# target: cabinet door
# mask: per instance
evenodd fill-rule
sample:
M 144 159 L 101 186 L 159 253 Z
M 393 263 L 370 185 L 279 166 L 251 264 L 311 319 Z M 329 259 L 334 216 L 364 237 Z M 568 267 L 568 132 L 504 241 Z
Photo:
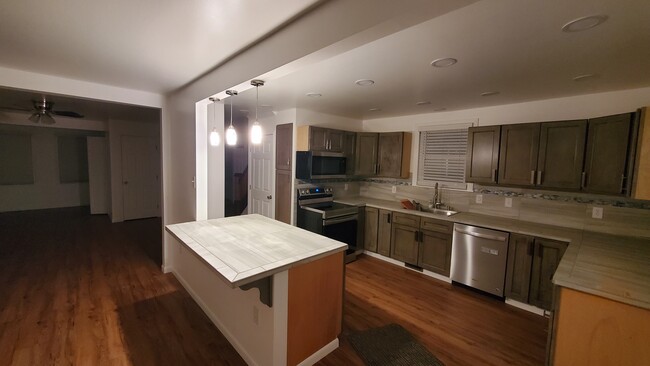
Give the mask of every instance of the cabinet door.
M 537 164 L 540 127 L 540 123 L 530 123 L 524 124 L 505 125 L 501 126 L 501 133 L 499 159 L 499 174 L 498 178 L 499 184 L 523 186 L 534 186 Z
M 513 233 L 510 235 L 509 244 L 507 266 L 505 294 L 506 297 L 528 304 L 529 294 L 529 288 L 530 282 L 534 248 L 534 237 Z
M 471 127 L 468 131 L 468 145 L 465 176 L 466 182 L 489 184 L 493 184 L 497 183 L 500 135 L 501 131 L 501 126 L 488 126 L 484 127 Z
M 553 289 L 552 278 L 568 245 L 567 243 L 548 239 L 536 238 L 530 285 L 529 304 L 539 307 L 550 311 L 553 299 Z
M 355 172 L 357 175 L 368 176 L 373 176 L 376 174 L 377 162 L 377 155 L 378 133 L 357 133 L 356 150 L 356 157 Z
M 397 132 L 393 133 L 380 133 L 378 139 L 377 157 L 378 169 L 377 175 L 383 177 L 393 177 L 398 178 L 401 176 L 402 160 L 402 151 L 404 135 L 402 132 Z
M 292 170 L 283 170 L 277 169 L 275 177 L 276 181 L 275 186 L 275 219 L 284 223 L 291 224 L 291 194 Z
M 452 244 L 452 235 L 426 230 L 421 230 L 421 241 L 419 245 L 418 262 L 418 266 L 423 268 L 448 277 L 450 274 L 451 252 Z
M 391 258 L 410 264 L 417 265 L 419 244 L 418 237 L 419 232 L 417 228 L 394 223 L 392 224 L 391 247 Z
M 292 123 L 277 125 L 276 128 L 276 169 L 283 170 L 291 170 L 293 153 L 292 155 L 293 127 Z
M 379 209 L 370 207 L 365 207 L 364 230 L 364 249 L 374 252 L 377 252 L 377 245 L 379 217 Z
M 389 257 L 391 252 L 392 215 L 393 215 L 391 211 L 381 209 L 379 212 L 378 235 L 377 242 L 378 242 L 377 251 L 380 254 Z
M 344 144 L 344 137 L 345 131 L 330 129 L 328 129 L 327 134 L 328 151 L 335 152 L 343 152 Z
M 539 145 L 539 150 L 537 168 L 536 185 L 547 188 L 554 188 L 574 190 L 580 190 L 587 129 L 587 120 L 577 120 L 575 121 L 565 121 L 541 123 Z
M 588 136 L 585 169 L 585 183 L 584 190 L 591 193 L 612 194 L 625 194 L 627 184 L 629 179 L 627 169 L 628 161 L 631 150 L 629 144 L 632 125 L 632 113 L 618 115 L 599 118 L 589 120 L 588 127 Z
M 345 132 L 344 137 L 343 152 L 346 157 L 346 175 L 354 175 L 355 163 L 355 151 L 356 133 L 350 132 Z
M 327 151 L 328 143 L 328 129 L 324 128 L 309 126 L 309 150 L 314 151 Z

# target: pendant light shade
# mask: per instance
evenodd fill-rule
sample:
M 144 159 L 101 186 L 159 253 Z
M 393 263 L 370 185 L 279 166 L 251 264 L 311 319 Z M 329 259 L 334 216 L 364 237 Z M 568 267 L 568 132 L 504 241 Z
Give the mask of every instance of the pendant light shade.
M 216 115 L 215 108 L 213 105 L 213 126 L 214 126 L 209 135 L 209 142 L 211 146 L 219 146 L 220 142 L 220 136 L 217 130 L 216 125 Z M 219 100 L 213 97 L 210 97 L 209 99 L 214 105 L 214 103 Z
M 260 80 L 252 80 L 250 84 L 256 87 L 256 115 L 255 120 L 251 128 L 251 142 L 254 144 L 259 144 L 262 142 L 263 132 L 261 126 L 258 121 L 259 94 L 259 87 L 264 85 L 264 81 Z
M 227 128 L 226 133 L 226 144 L 230 146 L 233 146 L 237 144 L 237 133 L 233 125 L 233 101 L 231 97 L 230 110 L 230 126 Z M 237 91 L 233 90 L 228 90 L 227 89 L 226 94 L 232 97 L 235 95 L 237 95 Z

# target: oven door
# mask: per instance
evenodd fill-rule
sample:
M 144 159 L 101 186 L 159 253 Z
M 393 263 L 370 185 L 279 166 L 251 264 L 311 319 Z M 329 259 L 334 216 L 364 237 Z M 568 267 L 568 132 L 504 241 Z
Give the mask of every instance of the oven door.
M 348 244 L 349 248 L 348 251 L 355 251 L 357 246 L 358 215 L 350 215 L 322 220 L 323 222 L 323 235 L 329 238 Z

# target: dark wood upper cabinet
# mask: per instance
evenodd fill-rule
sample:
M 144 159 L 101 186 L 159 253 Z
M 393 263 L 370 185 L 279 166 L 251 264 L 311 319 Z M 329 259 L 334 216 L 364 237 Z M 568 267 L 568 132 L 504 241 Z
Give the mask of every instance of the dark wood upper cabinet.
M 374 252 L 377 252 L 378 236 L 379 214 L 379 209 L 370 207 L 365 207 L 364 228 L 364 249 Z
M 410 156 L 411 134 L 404 132 L 396 132 L 392 133 L 380 133 L 378 139 L 377 161 L 378 165 L 377 172 L 377 176 L 383 177 L 404 178 L 408 178 L 410 166 Z
M 466 182 L 489 184 L 497 183 L 499 151 L 499 146 L 501 130 L 501 126 L 486 126 L 484 127 L 470 127 L 468 131 L 468 146 L 466 164 L 465 178 Z
M 392 212 L 388 210 L 380 209 L 379 214 L 377 246 L 377 251 L 378 253 L 387 257 L 390 256 L 391 244 L 392 220 Z
M 345 131 L 327 128 L 311 126 L 300 126 L 297 130 L 297 151 L 316 151 L 339 152 L 343 152 L 344 138 Z
M 379 135 L 376 133 L 357 133 L 356 142 L 355 175 L 372 176 L 376 174 L 377 164 L 377 157 L 378 139 Z
M 530 304 L 547 310 L 551 309 L 553 301 L 553 287 L 552 278 L 569 243 L 540 238 L 535 238 L 535 245 L 530 284 L 529 299 Z
M 327 151 L 328 143 L 328 129 L 324 128 L 309 126 L 309 150 L 314 151 Z
M 505 125 L 501 126 L 501 133 L 499 159 L 499 173 L 498 180 L 500 184 L 520 186 L 530 186 L 535 184 L 539 143 L 540 123 L 528 123 L 526 124 L 519 124 Z
M 583 189 L 588 192 L 593 193 L 623 195 L 628 193 L 631 182 L 630 176 L 632 172 L 633 157 L 635 153 L 634 144 L 636 137 L 635 113 L 627 113 L 599 118 L 589 120 L 588 127 L 586 157 L 584 172 L 585 176 Z
M 293 142 L 293 124 L 291 123 L 278 125 L 276 127 L 276 169 L 283 170 L 291 170 L 292 166 L 292 161 L 293 155 L 292 150 Z
M 352 132 L 345 132 L 343 139 L 343 147 L 342 151 L 346 158 L 346 175 L 354 175 L 355 167 L 356 133 Z
M 343 152 L 344 144 L 344 136 L 345 132 L 341 130 L 328 129 L 327 133 L 328 145 L 328 151 L 333 152 Z
M 539 148 L 535 185 L 544 188 L 551 188 L 571 190 L 579 190 L 581 186 L 581 181 L 587 130 L 587 120 L 576 120 L 574 121 L 562 121 L 541 123 L 540 127 Z
M 534 249 L 534 237 L 513 233 L 511 233 L 509 240 L 505 293 L 506 297 L 528 304 L 530 282 Z

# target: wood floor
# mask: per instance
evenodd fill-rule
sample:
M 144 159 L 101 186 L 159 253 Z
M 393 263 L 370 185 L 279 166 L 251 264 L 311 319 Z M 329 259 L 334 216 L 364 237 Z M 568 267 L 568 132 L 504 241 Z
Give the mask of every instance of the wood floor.
M 86 209 L 62 209 L 0 214 L 0 365 L 244 365 L 244 362 L 171 274 L 163 274 L 160 270 L 161 225 L 159 218 L 113 224 L 104 216 L 89 216 Z M 547 320 L 472 291 L 447 284 L 373 258 L 362 257 L 347 266 L 343 332 L 341 336 L 341 347 L 321 361 L 320 365 L 359 365 L 363 364 L 347 341 L 350 332 L 391 323 L 400 323 L 447 365 L 543 365 Z

